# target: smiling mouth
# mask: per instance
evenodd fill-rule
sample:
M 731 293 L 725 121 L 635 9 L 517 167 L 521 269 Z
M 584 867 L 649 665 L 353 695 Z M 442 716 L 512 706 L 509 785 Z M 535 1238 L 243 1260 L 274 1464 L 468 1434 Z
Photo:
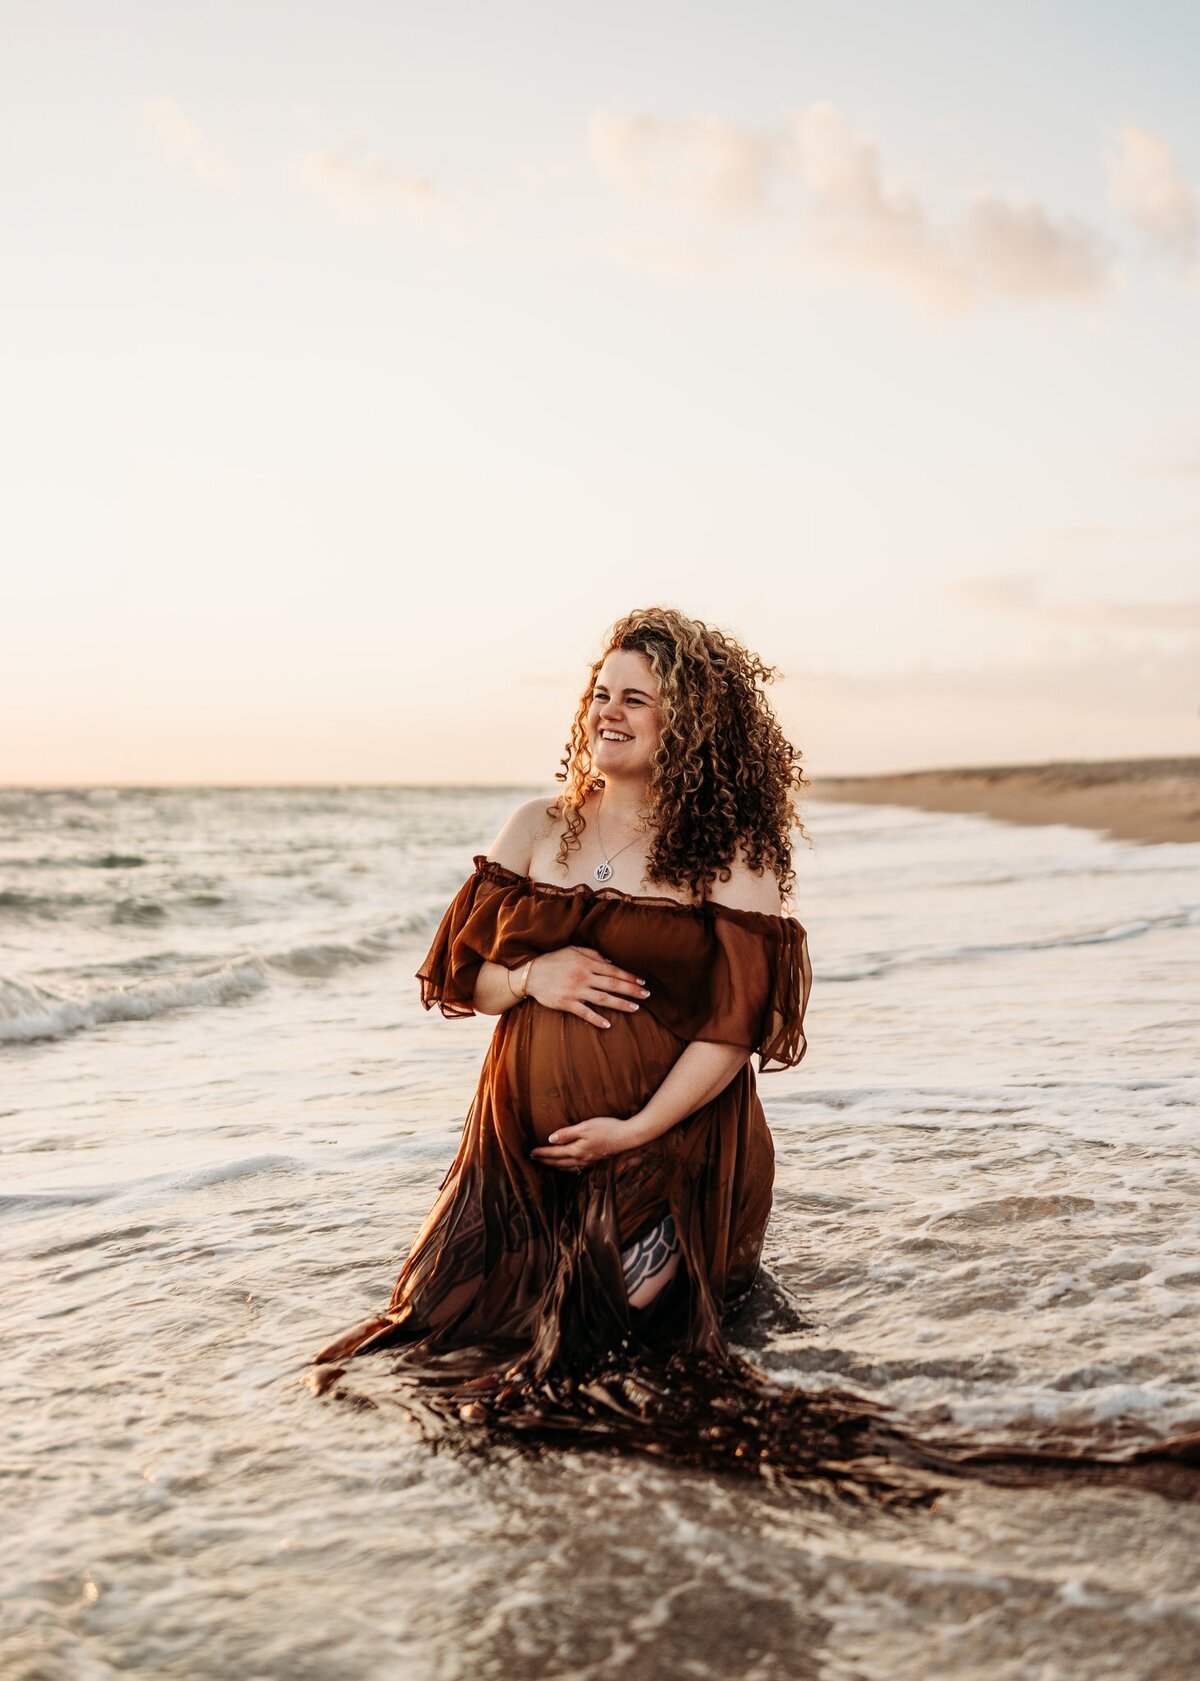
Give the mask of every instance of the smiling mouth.
M 603 729 L 599 732 L 601 740 L 614 743 L 620 743 L 629 741 L 633 739 L 631 735 L 624 735 L 618 732 Z

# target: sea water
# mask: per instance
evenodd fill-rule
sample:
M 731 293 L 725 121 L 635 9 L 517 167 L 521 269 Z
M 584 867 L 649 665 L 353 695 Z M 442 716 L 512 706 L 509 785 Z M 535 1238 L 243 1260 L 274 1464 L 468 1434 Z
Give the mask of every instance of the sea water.
M 0 790 L 0 1316 L 3 1400 L 0 1673 L 7 1681 L 94 1681 L 133 1673 L 195 1681 L 526 1678 L 827 1677 L 834 1681 L 1192 1678 L 1200 1667 L 1200 1507 L 1129 1486 L 1015 1490 L 968 1482 L 917 1514 L 822 1508 L 740 1479 L 599 1454 L 434 1451 L 401 1407 L 360 1412 L 309 1393 L 302 1365 L 329 1337 L 379 1310 L 454 1150 L 492 1023 L 422 1013 L 413 976 L 445 905 L 526 789 Z M 806 1328 L 759 1335 L 752 1356 L 799 1387 L 848 1386 L 887 1402 L 930 1437 L 1113 1450 L 1200 1427 L 1200 846 L 1123 844 L 1073 827 L 1016 827 L 976 817 L 813 802 L 792 909 L 808 929 L 815 976 L 805 1062 L 759 1083 L 779 1160 L 765 1265 L 802 1305 Z

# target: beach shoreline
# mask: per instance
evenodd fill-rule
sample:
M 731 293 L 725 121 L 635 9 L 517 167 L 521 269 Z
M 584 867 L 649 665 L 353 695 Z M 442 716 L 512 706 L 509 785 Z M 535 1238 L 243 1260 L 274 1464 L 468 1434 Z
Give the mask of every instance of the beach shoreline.
M 1037 764 L 939 768 L 861 776 L 814 777 L 806 799 L 907 806 L 929 811 L 983 815 L 1004 821 L 1023 824 L 1065 824 L 1103 831 L 1112 837 L 1147 844 L 1200 841 L 1200 756 L 1092 761 L 1056 761 Z

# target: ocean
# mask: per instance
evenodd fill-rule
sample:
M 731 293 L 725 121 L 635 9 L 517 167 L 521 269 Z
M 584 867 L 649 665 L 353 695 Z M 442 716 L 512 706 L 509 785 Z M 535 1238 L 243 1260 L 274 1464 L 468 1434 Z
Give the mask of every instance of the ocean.
M 515 803 L 537 789 L 356 788 L 0 791 L 0 1318 L 6 1436 L 0 1482 L 0 1675 L 7 1681 L 102 1681 L 131 1674 L 195 1681 L 450 1681 L 454 1679 L 984 1681 L 1183 1681 L 1200 1664 L 1200 1507 L 1125 1485 L 1019 1489 L 964 1482 L 925 1513 L 814 1505 L 752 1481 L 585 1452 L 463 1454 L 429 1445 L 401 1406 L 360 1411 L 312 1396 L 303 1365 L 329 1337 L 379 1310 L 454 1151 L 492 1023 L 422 1013 L 413 976 L 444 907 Z M 763 1330 L 751 1355 L 799 1387 L 848 1386 L 891 1404 L 919 1434 L 1019 1445 L 1057 1442 L 1105 1452 L 1200 1427 L 1200 845 L 1138 846 L 1069 827 L 1019 827 L 973 817 L 813 801 L 792 910 L 808 928 L 814 975 L 806 1061 L 759 1083 L 777 1149 L 776 1197 L 764 1264 L 809 1316 L 806 1329 Z

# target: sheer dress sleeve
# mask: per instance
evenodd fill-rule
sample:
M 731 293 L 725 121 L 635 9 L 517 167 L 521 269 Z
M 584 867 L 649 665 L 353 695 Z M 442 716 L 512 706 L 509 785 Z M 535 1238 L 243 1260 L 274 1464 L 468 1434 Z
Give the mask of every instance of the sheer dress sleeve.
M 417 972 L 424 1008 L 438 1007 L 445 1017 L 474 1015 L 474 991 L 482 964 L 487 960 L 512 968 L 530 957 L 572 943 L 585 907 L 571 898 L 546 900 L 532 891 L 530 881 L 480 855 L 475 858 L 475 873 L 465 881 L 444 913 L 428 953 Z
M 713 914 L 713 947 L 706 1015 L 691 1035 L 694 1039 L 733 1044 L 758 1053 L 762 1073 L 800 1063 L 808 1046 L 803 1025 L 812 981 L 806 931 L 795 919 L 715 907 Z
M 483 958 L 460 940 L 476 911 L 483 878 L 477 873 L 464 882 L 443 914 L 429 951 L 417 973 L 421 991 L 421 1001 L 426 1011 L 436 1005 L 446 1017 L 474 1015 L 474 987 Z

